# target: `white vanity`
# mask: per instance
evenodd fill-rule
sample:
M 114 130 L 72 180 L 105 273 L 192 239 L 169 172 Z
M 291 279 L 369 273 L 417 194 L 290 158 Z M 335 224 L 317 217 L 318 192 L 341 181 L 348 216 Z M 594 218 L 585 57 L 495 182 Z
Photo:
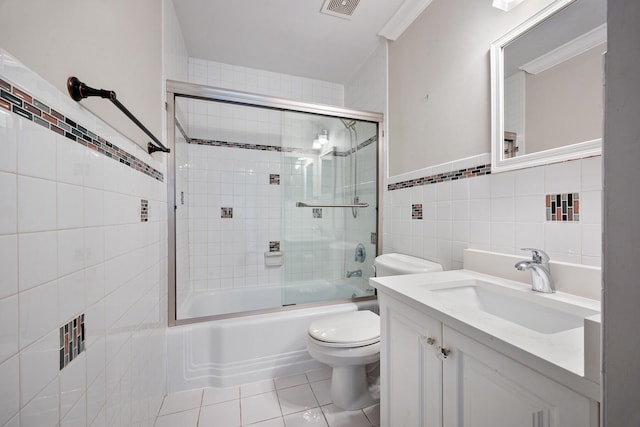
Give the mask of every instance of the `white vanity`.
M 378 289 L 381 321 L 381 425 L 388 427 L 416 426 L 537 427 L 594 427 L 598 425 L 599 377 L 599 323 L 600 302 L 593 297 L 599 294 L 599 269 L 556 263 L 551 264 L 558 292 L 551 294 L 534 293 L 526 282 L 528 275 L 513 269 L 514 261 L 524 258 L 467 250 L 465 254 L 465 270 L 373 278 L 370 283 Z

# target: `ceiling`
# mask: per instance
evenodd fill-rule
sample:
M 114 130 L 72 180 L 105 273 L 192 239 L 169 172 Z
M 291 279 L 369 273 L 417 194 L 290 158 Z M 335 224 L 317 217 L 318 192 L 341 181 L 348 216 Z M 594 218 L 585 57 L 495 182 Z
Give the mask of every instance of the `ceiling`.
M 312 78 L 344 84 L 349 80 L 383 40 L 377 35 L 405 0 L 361 0 L 349 20 L 321 13 L 324 0 L 234 0 L 230 1 L 212 0 L 174 0 L 174 5 L 190 57 Z

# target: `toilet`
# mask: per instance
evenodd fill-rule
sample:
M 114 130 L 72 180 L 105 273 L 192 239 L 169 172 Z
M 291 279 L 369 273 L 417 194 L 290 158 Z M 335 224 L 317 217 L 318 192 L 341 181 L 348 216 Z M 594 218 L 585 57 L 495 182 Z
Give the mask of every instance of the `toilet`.
M 364 408 L 374 404 L 379 400 L 371 395 L 367 376 L 367 365 L 378 362 L 380 351 L 380 320 L 378 315 L 370 311 L 353 311 L 324 317 L 312 322 L 308 330 L 307 350 L 312 357 L 332 368 L 331 389 L 331 396 L 334 404 L 345 410 L 355 410 Z M 391 253 L 378 256 L 374 262 L 377 277 L 406 274 L 433 272 L 443 270 L 441 265 L 430 261 L 403 254 Z

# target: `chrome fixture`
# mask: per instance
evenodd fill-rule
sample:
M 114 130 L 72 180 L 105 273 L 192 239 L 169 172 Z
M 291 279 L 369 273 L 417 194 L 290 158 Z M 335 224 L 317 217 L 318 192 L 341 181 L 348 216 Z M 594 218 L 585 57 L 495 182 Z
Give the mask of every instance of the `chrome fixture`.
M 358 277 L 362 277 L 362 270 L 360 269 L 352 271 L 348 271 L 346 272 L 346 276 L 347 278 Z
M 496 8 L 500 9 L 506 12 L 510 11 L 512 9 L 522 2 L 524 0 L 493 0 L 492 6 Z
M 365 261 L 366 257 L 366 251 L 364 246 L 361 242 L 356 246 L 355 253 L 355 261 L 359 263 L 363 263 Z
M 526 260 L 520 261 L 515 264 L 515 268 L 521 271 L 530 270 L 532 277 L 532 290 L 537 292 L 548 293 L 555 293 L 555 287 L 551 275 L 549 263 L 550 258 L 545 252 L 539 249 L 531 248 L 522 248 L 522 250 L 527 250 L 532 252 L 532 260 Z
M 351 182 L 352 194 L 353 192 L 352 201 L 354 205 L 359 205 L 358 186 L 358 182 L 357 184 L 358 176 L 357 169 L 358 165 L 357 158 L 357 152 L 358 150 L 357 145 L 358 136 L 356 128 L 356 121 L 354 120 L 340 119 L 343 124 L 348 131 L 350 139 L 350 173 L 353 177 L 353 181 Z M 352 215 L 355 219 L 358 214 L 358 209 L 354 206 L 352 209 Z

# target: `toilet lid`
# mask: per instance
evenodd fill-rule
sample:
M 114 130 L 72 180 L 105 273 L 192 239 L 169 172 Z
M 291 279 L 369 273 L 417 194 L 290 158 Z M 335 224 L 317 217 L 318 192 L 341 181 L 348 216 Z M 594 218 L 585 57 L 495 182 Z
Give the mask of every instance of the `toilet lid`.
M 366 311 L 356 311 L 328 316 L 312 322 L 309 328 L 309 335 L 315 339 L 336 346 L 363 346 L 375 343 L 380 340 L 380 320 L 378 315 L 368 310 Z

